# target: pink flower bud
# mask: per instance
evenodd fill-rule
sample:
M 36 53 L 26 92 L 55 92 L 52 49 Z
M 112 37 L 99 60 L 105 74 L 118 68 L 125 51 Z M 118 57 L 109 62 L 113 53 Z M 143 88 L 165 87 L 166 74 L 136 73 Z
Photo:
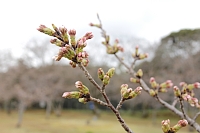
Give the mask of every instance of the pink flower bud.
M 78 88 L 78 89 L 83 87 L 83 83 L 81 81 L 77 81 L 76 83 L 75 81 L 75 87 Z
M 168 133 L 170 130 L 170 120 L 169 119 L 167 120 L 163 120 L 161 123 L 162 129 L 164 133 Z
M 181 82 L 178 84 L 182 87 L 187 84 L 185 82 Z
M 143 74 L 143 73 L 142 69 L 139 69 L 136 74 L 136 77 L 141 78 L 142 78 Z
M 153 77 L 150 78 L 150 83 L 155 81 L 155 78 Z
M 87 32 L 84 37 L 86 38 L 86 40 L 93 38 L 93 36 L 92 32 Z
M 99 68 L 97 74 L 98 74 L 98 78 L 101 80 L 103 80 L 103 78 L 105 74 L 102 68 Z
M 179 120 L 177 124 L 170 129 L 174 132 L 175 132 L 175 133 L 183 127 L 187 126 L 188 124 L 187 120 L 183 119 L 184 120 Z
M 81 95 L 80 92 L 76 91 L 71 91 L 73 92 L 64 92 L 62 96 L 64 98 L 74 98 L 78 99 L 80 96 Z
M 200 88 L 200 83 L 199 82 L 195 82 L 194 85 L 195 88 Z
M 180 97 L 181 96 L 181 92 L 179 88 L 176 86 L 174 86 L 174 94 L 176 97 Z
M 68 34 L 71 36 L 75 36 L 76 34 L 76 30 L 74 29 L 70 30 L 69 29 Z

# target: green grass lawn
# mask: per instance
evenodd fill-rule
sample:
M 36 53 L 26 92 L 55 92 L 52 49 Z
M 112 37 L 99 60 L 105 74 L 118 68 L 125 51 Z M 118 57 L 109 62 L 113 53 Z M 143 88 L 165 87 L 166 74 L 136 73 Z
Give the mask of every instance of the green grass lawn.
M 79 111 L 67 110 L 63 111 L 61 117 L 56 117 L 53 113 L 47 120 L 45 117 L 45 111 L 43 110 L 34 110 L 30 111 L 26 111 L 23 118 L 23 122 L 21 127 L 20 128 L 16 128 L 17 117 L 17 112 L 13 112 L 9 115 L 2 111 L 0 111 L 0 133 L 125 133 L 124 129 L 122 128 L 120 124 L 116 119 L 114 115 L 109 111 L 105 112 L 102 112 L 100 118 L 99 118 L 95 120 L 91 112 L 89 111 Z M 158 118 L 154 123 L 153 125 L 151 117 L 144 119 L 140 117 L 137 116 L 137 114 L 133 116 L 129 115 L 127 113 L 122 115 L 128 125 L 134 132 L 135 133 L 162 133 L 162 131 L 160 125 L 162 118 Z M 188 133 L 188 127 L 182 129 L 177 133 Z M 174 119 L 171 122 L 172 125 L 176 123 L 178 121 Z M 194 132 L 192 133 L 196 133 L 198 132 Z

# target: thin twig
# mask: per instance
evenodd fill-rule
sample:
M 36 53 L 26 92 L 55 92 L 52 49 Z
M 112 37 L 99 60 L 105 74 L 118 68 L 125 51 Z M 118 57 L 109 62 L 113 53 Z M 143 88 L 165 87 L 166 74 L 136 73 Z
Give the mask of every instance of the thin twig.
M 116 110 L 119 110 L 121 108 L 124 101 L 123 97 L 121 97 L 121 99 L 116 108 Z
M 186 119 L 186 114 L 184 108 L 183 102 L 182 98 L 179 98 L 180 106 L 181 110 L 183 114 L 184 119 Z
M 200 112 L 196 113 L 196 114 L 193 119 L 195 121 L 200 114 Z
M 106 105 L 104 102 L 100 102 L 99 100 L 93 99 L 91 100 L 96 100 L 94 101 L 98 103 L 99 101 L 101 104 L 105 104 L 105 106 L 109 107 L 114 113 L 117 118 L 117 119 L 120 123 L 121 125 L 127 133 L 133 133 L 129 127 L 127 125 L 121 116 L 118 110 L 115 109 L 115 108 L 110 101 L 106 93 L 105 94 L 105 89 L 103 90 L 95 81 L 85 67 L 80 63 L 77 65 L 81 68 L 80 69 L 84 71 L 85 75 L 94 86 L 99 90 L 106 101 Z
M 94 98 L 90 96 L 90 100 L 95 102 L 101 105 L 109 107 L 109 105 L 108 104 L 104 102 L 99 99 Z
M 177 105 L 178 99 L 177 97 L 173 102 L 172 105 L 173 106 L 175 107 L 176 103 Z
M 84 66 L 80 63 L 78 63 L 78 65 L 80 68 L 80 69 L 84 71 L 85 75 L 94 86 L 100 91 L 103 90 L 101 88 L 95 81 L 92 77 Z

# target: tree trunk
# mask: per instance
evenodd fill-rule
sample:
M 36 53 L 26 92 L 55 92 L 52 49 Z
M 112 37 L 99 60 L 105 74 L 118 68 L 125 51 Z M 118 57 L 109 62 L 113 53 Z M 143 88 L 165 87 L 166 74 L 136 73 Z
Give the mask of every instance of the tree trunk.
M 23 119 L 23 115 L 25 110 L 25 106 L 26 107 L 24 102 L 22 101 L 19 102 L 18 111 L 18 121 L 16 126 L 19 127 L 20 127 Z
M 52 107 L 52 101 L 50 100 L 48 100 L 46 106 L 47 104 L 46 109 L 46 118 L 50 118 L 49 117 L 51 113 Z

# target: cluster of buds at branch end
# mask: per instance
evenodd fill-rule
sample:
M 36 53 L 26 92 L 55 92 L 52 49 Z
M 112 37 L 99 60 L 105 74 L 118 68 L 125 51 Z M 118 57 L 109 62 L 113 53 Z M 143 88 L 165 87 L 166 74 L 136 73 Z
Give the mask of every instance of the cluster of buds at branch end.
M 139 47 L 137 45 L 135 48 L 135 53 L 132 54 L 132 57 L 138 60 L 140 60 L 144 59 L 148 57 L 148 53 L 144 53 L 142 54 L 138 52 Z
M 73 63 L 81 63 L 85 66 L 87 66 L 89 62 L 88 56 L 87 52 L 83 51 L 83 48 L 86 47 L 86 40 L 93 38 L 93 36 L 92 32 L 88 32 L 81 38 L 76 41 L 75 34 L 76 36 L 76 30 L 72 29 L 73 30 L 68 30 L 64 27 L 61 27 L 57 28 L 53 23 L 52 25 L 53 29 L 51 29 L 47 27 L 44 25 L 40 25 L 38 29 L 37 30 L 50 36 L 56 37 L 50 41 L 51 43 L 57 45 L 55 46 L 61 47 L 60 51 L 59 51 L 58 55 L 56 55 L 54 59 L 57 61 L 61 60 L 62 57 L 64 57 L 74 62 L 70 62 L 70 65 L 73 67 L 77 66 Z
M 105 42 L 102 42 L 102 44 L 106 45 L 108 55 L 109 54 L 115 54 L 119 51 L 123 52 L 124 51 L 123 47 L 122 47 L 118 45 L 119 43 L 118 39 L 115 40 L 113 45 L 109 45 L 109 43 L 108 43 L 106 38 L 105 37 Z
M 99 68 L 97 72 L 98 76 L 98 77 L 103 83 L 103 85 L 108 85 L 110 81 L 110 80 L 114 74 L 115 72 L 115 68 L 110 68 L 106 73 L 106 75 L 102 68 Z
M 169 119 L 167 120 L 163 120 L 161 123 L 162 129 L 164 133 L 175 133 L 181 129 L 183 127 L 187 126 L 188 124 L 187 120 L 183 119 L 184 120 L 179 120 L 177 124 L 172 127 L 170 125 L 170 120 Z
M 131 99 L 134 98 L 141 93 L 142 88 L 141 87 L 137 87 L 134 91 L 132 88 L 128 88 L 128 85 L 126 84 L 122 84 L 121 87 L 121 97 L 125 100 Z
M 189 103 L 192 107 L 197 106 L 195 107 L 200 108 L 200 105 L 197 98 L 191 96 L 190 94 L 186 93 L 181 95 L 183 99 Z
M 174 95 L 177 97 L 181 97 L 181 93 L 180 89 L 176 86 L 173 87 L 174 91 Z
M 90 93 L 88 88 L 84 85 L 83 84 L 81 81 L 77 81 L 75 84 L 75 86 L 78 90 L 79 88 L 79 91 L 75 91 L 67 92 L 63 93 L 62 97 L 65 98 L 73 98 L 78 99 L 79 102 L 84 103 L 88 103 L 86 102 L 90 101 Z
M 164 82 L 159 85 L 159 92 L 167 92 L 167 88 L 171 88 L 173 85 L 172 81 L 170 80 L 168 80 Z

